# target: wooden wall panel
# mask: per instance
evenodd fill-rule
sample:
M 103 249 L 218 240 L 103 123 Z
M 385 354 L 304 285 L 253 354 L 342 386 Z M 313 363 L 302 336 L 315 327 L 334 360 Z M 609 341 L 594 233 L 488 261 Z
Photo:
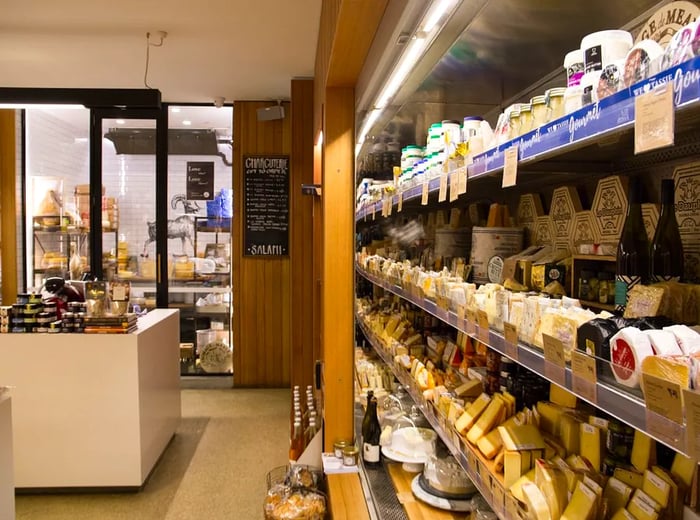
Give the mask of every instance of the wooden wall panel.
M 290 240 L 291 300 L 292 304 L 291 313 L 292 348 L 291 361 L 291 385 L 299 385 L 302 389 L 313 383 L 314 364 L 317 357 L 314 351 L 314 288 L 315 284 L 313 250 L 314 201 L 317 197 L 302 195 L 300 185 L 314 183 L 314 142 L 313 109 L 314 81 L 310 79 L 292 80 L 291 87 L 292 155 L 291 170 L 291 221 L 292 225 Z
M 243 224 L 242 219 L 242 157 L 249 154 L 282 154 L 291 155 L 291 121 L 289 115 L 282 120 L 257 121 L 257 109 L 270 105 L 270 102 L 236 101 L 234 105 L 234 139 L 233 162 L 234 214 L 232 257 L 233 271 L 233 313 L 234 385 L 238 387 L 284 387 L 290 385 L 291 333 L 291 275 L 289 258 L 244 257 L 242 243 Z M 290 104 L 284 103 L 285 112 L 289 114 Z
M 354 131 L 354 92 L 352 88 L 330 88 L 326 90 L 325 135 L 325 154 L 323 162 L 323 235 L 322 336 L 324 387 L 325 451 L 330 451 L 336 439 L 353 439 L 354 401 L 353 393 L 354 355 Z
M 0 110 L 0 242 L 1 246 L 0 267 L 2 274 L 2 301 L 8 304 L 14 302 L 18 291 L 17 284 L 17 224 L 18 212 L 16 206 L 16 139 L 15 110 Z

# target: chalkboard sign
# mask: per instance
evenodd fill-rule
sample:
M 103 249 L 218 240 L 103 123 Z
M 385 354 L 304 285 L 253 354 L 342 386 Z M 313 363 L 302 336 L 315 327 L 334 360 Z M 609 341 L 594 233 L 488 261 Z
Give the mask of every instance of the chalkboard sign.
M 244 233 L 244 256 L 288 256 L 289 236 L 289 156 L 257 155 L 244 157 L 243 165 Z
M 187 162 L 186 196 L 187 200 L 212 200 L 214 197 L 214 162 Z

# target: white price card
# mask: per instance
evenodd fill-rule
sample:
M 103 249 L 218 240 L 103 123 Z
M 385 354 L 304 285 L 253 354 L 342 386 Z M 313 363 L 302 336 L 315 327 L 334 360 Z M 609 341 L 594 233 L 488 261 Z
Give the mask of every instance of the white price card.
M 673 82 L 662 85 L 650 91 L 635 98 L 635 154 L 659 148 L 673 145 L 675 136 L 675 115 L 673 97 Z
M 460 195 L 467 192 L 468 170 L 473 162 L 473 158 L 471 154 L 468 154 L 464 160 L 464 167 L 459 169 L 458 192 Z
M 403 202 L 403 191 L 399 191 L 398 193 L 397 212 L 402 212 Z
M 394 196 L 390 195 L 387 198 L 386 206 L 387 206 L 386 212 L 386 216 L 389 217 L 392 215 L 393 205 L 393 197 Z
M 426 179 L 423 184 L 422 193 L 421 205 L 425 205 L 424 206 L 428 204 L 429 192 L 429 181 L 430 180 Z
M 442 172 L 440 176 L 440 182 L 439 191 L 438 202 L 444 202 L 447 198 L 448 176 L 448 172 Z
M 459 175 L 458 173 L 459 169 L 454 169 L 450 174 L 449 200 L 451 202 L 457 200 L 459 194 L 458 191 L 458 185 Z
M 518 161 L 518 147 L 515 145 L 505 150 L 504 159 L 504 165 L 502 185 L 503 188 L 514 186 L 516 186 Z

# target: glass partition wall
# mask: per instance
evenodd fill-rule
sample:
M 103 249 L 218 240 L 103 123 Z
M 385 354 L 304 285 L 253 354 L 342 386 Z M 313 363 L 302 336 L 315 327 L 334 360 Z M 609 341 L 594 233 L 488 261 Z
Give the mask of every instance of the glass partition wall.
M 228 375 L 232 374 L 231 301 L 232 107 L 194 106 L 172 106 L 160 110 L 120 111 L 115 109 L 57 108 L 27 108 L 24 140 L 26 163 L 24 179 L 25 266 L 27 290 L 39 290 L 47 276 L 59 276 L 71 281 L 94 277 L 131 281 L 131 303 L 142 309 L 170 306 L 181 311 L 181 372 L 190 375 Z M 156 156 L 156 128 L 167 120 L 167 171 L 159 183 Z M 98 230 L 97 236 L 91 237 L 91 230 Z

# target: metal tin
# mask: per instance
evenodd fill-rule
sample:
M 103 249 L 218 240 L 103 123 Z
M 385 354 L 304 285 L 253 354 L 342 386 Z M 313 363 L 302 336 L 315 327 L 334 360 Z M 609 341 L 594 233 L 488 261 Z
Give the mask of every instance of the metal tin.
M 352 445 L 350 446 L 346 446 L 343 450 L 343 466 L 356 466 L 358 462 L 359 450 L 357 446 Z

